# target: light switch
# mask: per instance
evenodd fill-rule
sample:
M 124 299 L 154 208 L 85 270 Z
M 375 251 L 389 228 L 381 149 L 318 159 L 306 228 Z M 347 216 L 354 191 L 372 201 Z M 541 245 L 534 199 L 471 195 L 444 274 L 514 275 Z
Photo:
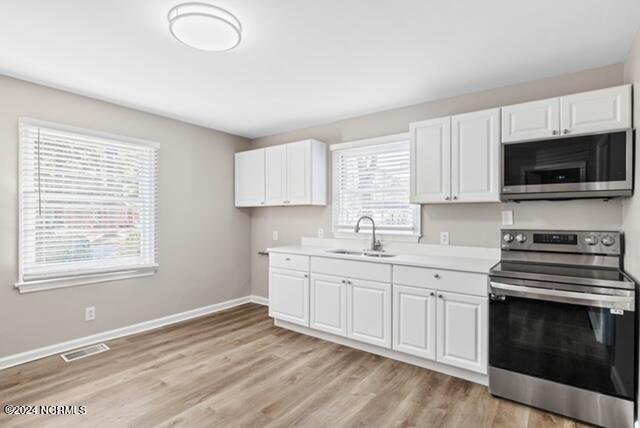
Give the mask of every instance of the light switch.
M 514 220 L 513 217 L 513 211 L 511 210 L 505 210 L 507 211 L 502 211 L 502 225 L 513 225 Z
M 318 238 L 324 238 L 324 230 L 323 228 L 319 228 L 318 231 Z
M 278 241 L 278 231 L 273 231 L 272 236 L 273 241 Z

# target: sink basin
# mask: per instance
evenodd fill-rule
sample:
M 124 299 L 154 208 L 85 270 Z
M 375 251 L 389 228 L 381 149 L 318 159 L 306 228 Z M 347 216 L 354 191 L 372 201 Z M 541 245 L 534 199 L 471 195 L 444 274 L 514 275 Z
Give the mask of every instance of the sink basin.
M 339 249 L 333 250 L 327 250 L 328 253 L 346 255 L 352 255 L 370 257 L 377 257 L 382 258 L 395 257 L 395 254 L 389 254 L 381 252 L 377 252 L 359 251 Z
M 361 255 L 365 254 L 361 251 L 346 250 L 340 249 L 336 249 L 338 250 L 327 250 L 328 253 L 338 254 L 347 255 Z

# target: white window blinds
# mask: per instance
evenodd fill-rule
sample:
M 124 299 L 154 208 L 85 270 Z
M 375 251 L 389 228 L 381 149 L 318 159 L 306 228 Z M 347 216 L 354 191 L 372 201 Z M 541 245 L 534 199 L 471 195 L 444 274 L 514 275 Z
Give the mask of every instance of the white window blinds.
M 152 271 L 157 267 L 156 257 L 157 251 L 158 145 L 122 137 L 115 137 L 32 120 L 23 119 L 20 123 L 20 183 L 19 187 L 20 223 L 19 249 L 20 259 L 18 287 L 59 281 L 63 279 L 83 277 L 97 277 L 114 273 Z
M 376 222 L 376 232 L 389 235 L 407 235 L 416 237 L 420 236 L 420 207 L 409 203 L 410 191 L 410 146 L 408 140 L 404 140 L 359 147 L 333 150 L 334 204 L 334 233 L 352 233 L 358 218 L 364 215 L 371 216 Z M 362 222 L 362 227 L 366 230 L 371 228 L 370 222 Z

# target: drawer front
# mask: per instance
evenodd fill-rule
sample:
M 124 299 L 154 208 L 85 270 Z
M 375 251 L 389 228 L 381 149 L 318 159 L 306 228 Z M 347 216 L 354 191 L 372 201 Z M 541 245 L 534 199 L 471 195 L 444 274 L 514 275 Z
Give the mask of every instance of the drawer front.
M 470 295 L 487 296 L 488 281 L 487 276 L 483 274 L 463 272 L 438 269 L 402 266 L 394 266 L 393 276 L 394 280 L 394 284 L 441 290 L 444 291 L 461 293 Z
M 269 253 L 269 263 L 270 267 L 290 269 L 307 272 L 309 271 L 309 256 L 291 254 L 281 253 Z
M 318 257 L 311 257 L 311 272 L 332 275 L 347 278 L 360 279 L 390 283 L 391 281 L 391 265 L 378 263 L 365 262 Z

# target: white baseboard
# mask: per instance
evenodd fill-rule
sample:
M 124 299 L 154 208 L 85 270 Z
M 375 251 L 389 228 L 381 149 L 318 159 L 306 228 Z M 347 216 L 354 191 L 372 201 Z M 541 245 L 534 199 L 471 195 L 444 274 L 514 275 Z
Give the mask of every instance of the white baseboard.
M 255 295 L 251 295 L 250 297 L 250 301 L 253 303 L 262 305 L 267 306 L 268 306 L 269 302 L 268 298 L 260 296 Z
M 217 312 L 251 302 L 261 304 L 268 304 L 267 299 L 257 296 L 246 296 L 215 304 L 147 321 L 68 341 L 0 358 L 0 370 L 42 358 L 93 344 L 143 332 L 150 330 Z
M 383 348 L 354 340 L 315 330 L 307 327 L 301 326 L 277 319 L 274 319 L 274 324 L 279 327 L 285 328 L 296 332 L 360 350 L 421 367 L 435 371 L 483 385 L 488 385 L 488 375 L 474 372 L 440 363 L 400 352 L 390 349 Z

